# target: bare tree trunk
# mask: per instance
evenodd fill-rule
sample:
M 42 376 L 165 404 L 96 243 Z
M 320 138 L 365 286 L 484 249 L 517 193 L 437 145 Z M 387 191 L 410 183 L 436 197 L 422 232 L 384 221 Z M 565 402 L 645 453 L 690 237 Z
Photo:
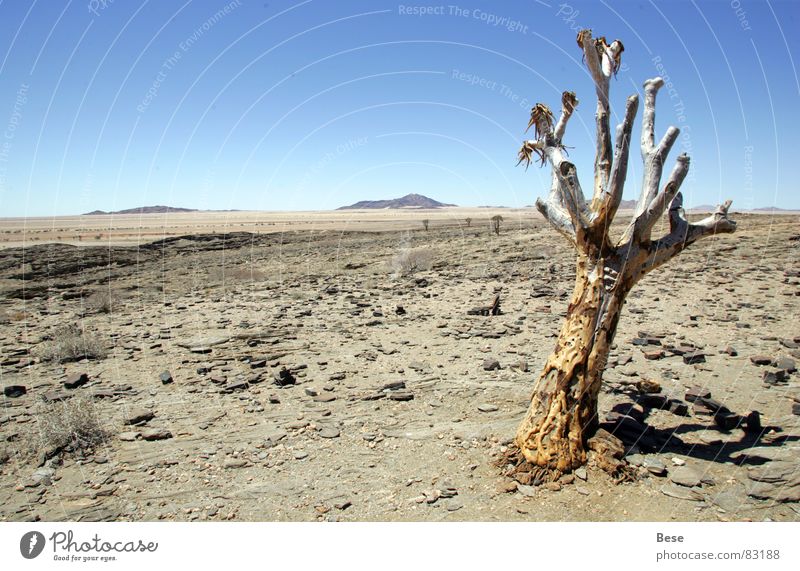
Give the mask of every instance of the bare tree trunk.
M 597 427 L 597 403 L 602 377 L 627 291 L 623 286 L 607 288 L 604 278 L 607 261 L 580 256 L 577 265 L 575 289 L 557 342 L 534 389 L 528 413 L 518 429 L 516 441 L 522 453 L 530 463 L 564 473 L 586 463 L 584 441 Z
M 638 95 L 628 97 L 623 121 L 617 128 L 612 149 L 608 92 L 610 80 L 619 67 L 623 47 L 619 39 L 607 45 L 605 38 L 593 39 L 589 30 L 579 32 L 578 41 L 597 90 L 597 128 L 594 191 L 590 202 L 584 196 L 574 165 L 566 159 L 562 142 L 568 122 L 578 102 L 573 92 L 563 92 L 561 115 L 555 126 L 550 108 L 540 102 L 532 108 L 529 128 L 534 125 L 537 139 L 526 141 L 519 153 L 520 162 L 531 163 L 534 154 L 552 167 L 552 184 L 548 199 L 536 199 L 537 208 L 556 230 L 569 240 L 578 254 L 575 289 L 555 349 L 549 357 L 532 394 L 529 410 L 517 432 L 516 444 L 527 462 L 555 474 L 569 471 L 586 463 L 585 443 L 597 426 L 597 403 L 607 359 L 626 296 L 640 278 L 673 258 L 700 238 L 736 231 L 736 223 L 728 218 L 729 200 L 708 217 L 692 224 L 684 217 L 680 187 L 689 169 L 689 157 L 680 154 L 664 188 L 659 189 L 665 160 L 678 135 L 678 129 L 670 127 L 657 146 L 654 131 L 656 94 L 665 82 L 657 77 L 644 83 L 645 107 L 642 125 L 641 150 L 644 163 L 644 180 L 634 216 L 620 240 L 614 243 L 608 232 L 621 202 L 626 176 L 631 133 L 638 106 Z M 660 238 L 650 239 L 653 228 L 668 210 L 670 231 Z

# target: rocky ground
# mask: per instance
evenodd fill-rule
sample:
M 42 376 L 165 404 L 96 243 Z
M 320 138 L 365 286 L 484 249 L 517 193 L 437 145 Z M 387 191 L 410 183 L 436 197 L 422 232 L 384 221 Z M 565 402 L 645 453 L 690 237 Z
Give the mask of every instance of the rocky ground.
M 594 464 L 541 487 L 497 465 L 524 413 L 537 374 L 554 342 L 572 285 L 574 256 L 559 236 L 532 217 L 505 222 L 498 237 L 484 225 L 436 227 L 410 232 L 300 232 L 272 234 L 228 233 L 170 238 L 135 248 L 46 244 L 0 251 L 0 383 L 4 390 L 0 420 L 0 520 L 711 520 L 798 520 L 800 496 L 800 393 L 794 361 L 800 357 L 800 228 L 798 217 L 740 216 L 737 234 L 699 243 L 637 286 L 624 310 L 600 401 L 603 428 L 619 439 L 636 480 L 618 483 Z M 500 315 L 475 310 L 500 295 Z

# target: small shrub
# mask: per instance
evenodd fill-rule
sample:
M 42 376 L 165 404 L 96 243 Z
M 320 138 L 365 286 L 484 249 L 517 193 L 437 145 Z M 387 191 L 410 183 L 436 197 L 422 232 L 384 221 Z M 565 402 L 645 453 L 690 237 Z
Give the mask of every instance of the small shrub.
M 418 271 L 422 271 L 430 269 L 432 265 L 432 251 L 428 248 L 418 249 L 405 249 L 393 257 L 389 263 L 389 268 L 395 275 L 402 276 L 408 275 Z
M 50 454 L 63 450 L 78 452 L 91 449 L 107 440 L 111 432 L 101 418 L 91 397 L 81 395 L 59 402 L 40 402 L 35 412 L 35 422 L 32 427 L 33 432 L 29 443 L 33 452 Z
M 100 290 L 94 292 L 86 298 L 85 305 L 88 310 L 99 313 L 111 313 L 114 308 L 119 306 L 121 299 L 117 293 L 106 289 Z
M 49 339 L 44 343 L 40 357 L 45 361 L 62 363 L 84 359 L 101 359 L 107 357 L 107 351 L 98 337 L 85 331 L 77 323 L 56 328 L 50 335 Z

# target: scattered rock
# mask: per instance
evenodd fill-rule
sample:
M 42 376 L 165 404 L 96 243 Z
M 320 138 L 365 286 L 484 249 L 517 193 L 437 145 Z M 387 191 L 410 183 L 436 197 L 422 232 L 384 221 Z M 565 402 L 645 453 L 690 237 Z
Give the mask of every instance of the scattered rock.
M 141 432 L 135 431 L 128 431 L 119 433 L 118 437 L 121 441 L 128 442 L 136 441 L 141 435 Z
M 710 390 L 700 387 L 695 386 L 687 390 L 684 397 L 686 401 L 692 403 L 699 399 L 704 399 L 711 398 L 711 394 Z
M 689 365 L 694 364 L 703 363 L 707 360 L 705 358 L 706 356 L 704 352 L 698 351 L 694 351 L 683 354 L 683 359 L 684 363 Z
M 290 371 L 283 366 L 279 371 L 274 374 L 275 384 L 282 387 L 296 384 L 296 379 Z
M 652 474 L 658 476 L 667 476 L 667 467 L 659 458 L 651 456 L 647 456 L 643 458 L 642 466 Z
M 489 412 L 494 412 L 499 410 L 499 409 L 496 405 L 490 404 L 482 404 L 477 407 L 479 411 L 488 413 Z
M 171 372 L 168 370 L 164 370 L 159 376 L 159 377 L 163 385 L 169 384 L 173 382 L 173 378 Z
M 125 416 L 124 421 L 125 425 L 131 425 L 135 426 L 142 425 L 146 423 L 150 420 L 154 418 L 155 414 L 153 411 L 145 409 L 138 409 L 130 412 Z
M 743 422 L 743 418 L 736 414 L 729 412 L 720 412 L 714 415 L 714 422 L 719 429 L 723 431 L 729 431 L 740 426 Z
M 464 504 L 460 500 L 456 498 L 448 498 L 442 502 L 445 509 L 450 512 L 453 512 L 463 508 Z
M 248 462 L 244 459 L 236 458 L 227 458 L 223 464 L 223 468 L 228 469 L 234 469 L 241 468 L 247 466 Z
M 788 381 L 788 374 L 786 370 L 780 369 L 768 369 L 763 372 L 762 379 L 765 384 L 770 385 L 774 385 L 783 384 Z
M 710 478 L 699 473 L 694 469 L 687 466 L 678 466 L 669 472 L 669 480 L 678 485 L 686 487 L 696 487 L 705 482 L 714 482 Z
M 660 384 L 656 381 L 643 379 L 636 383 L 637 390 L 642 393 L 647 394 L 653 394 L 660 393 L 662 389 Z
M 776 359 L 773 363 L 774 366 L 779 369 L 784 370 L 788 373 L 792 373 L 796 371 L 795 361 L 791 358 L 787 356 L 781 356 Z
M 488 358 L 483 361 L 482 366 L 483 370 L 488 371 L 492 371 L 501 369 L 500 362 L 492 358 Z
M 80 387 L 84 385 L 89 382 L 89 376 L 85 373 L 78 373 L 76 374 L 69 375 L 63 384 L 64 388 L 69 389 L 75 389 Z
M 325 427 L 318 432 L 318 434 L 321 438 L 332 439 L 340 437 L 340 430 L 330 427 Z
M 3 392 L 5 397 L 10 398 L 17 398 L 26 394 L 28 389 L 22 385 L 9 385 L 5 386 Z
M 660 490 L 663 494 L 674 498 L 692 501 L 702 501 L 704 498 L 703 494 L 699 490 L 669 483 L 661 487 Z
M 172 433 L 168 430 L 163 428 L 153 428 L 142 432 L 141 436 L 143 440 L 150 441 L 155 441 L 169 439 L 173 437 Z
M 772 362 L 772 358 L 768 356 L 764 355 L 754 355 L 750 357 L 750 361 L 754 364 L 759 366 L 770 365 Z

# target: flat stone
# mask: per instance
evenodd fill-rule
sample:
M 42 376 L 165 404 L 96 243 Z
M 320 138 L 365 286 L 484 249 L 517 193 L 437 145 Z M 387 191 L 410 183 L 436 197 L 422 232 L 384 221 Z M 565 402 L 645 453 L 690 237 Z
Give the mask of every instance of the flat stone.
M 665 357 L 665 352 L 662 350 L 656 350 L 654 351 L 648 351 L 644 352 L 644 358 L 647 360 L 659 360 Z
M 223 464 L 223 468 L 228 469 L 232 469 L 241 468 L 247 466 L 248 462 L 243 459 L 234 458 L 230 458 L 225 460 Z
M 25 386 L 21 385 L 9 385 L 4 387 L 3 393 L 5 397 L 10 398 L 17 398 L 26 394 L 27 390 Z
M 776 359 L 773 364 L 776 368 L 784 370 L 790 373 L 797 371 L 795 361 L 791 358 L 787 356 L 781 356 Z
M 495 359 L 489 358 L 483 361 L 482 366 L 483 370 L 488 371 L 492 371 L 497 370 L 501 368 L 499 361 Z
M 303 451 L 296 451 L 293 456 L 297 460 L 301 460 L 307 458 L 309 454 L 307 452 Z
M 141 436 L 143 440 L 149 441 L 153 441 L 169 439 L 173 437 L 172 433 L 168 430 L 163 428 L 153 428 L 142 432 Z
M 761 483 L 753 483 L 748 486 L 748 495 L 761 499 L 771 499 L 780 502 L 789 502 L 796 503 L 800 502 L 800 477 L 796 477 L 788 482 L 777 485 Z
M 588 475 L 586 469 L 582 467 L 576 469 L 574 473 L 577 478 L 581 480 L 585 481 L 588 479 Z
M 536 489 L 534 486 L 519 484 L 517 484 L 517 491 L 522 495 L 528 497 L 532 497 L 536 495 Z
M 126 442 L 130 442 L 135 441 L 141 436 L 141 432 L 137 431 L 128 431 L 124 432 L 120 432 L 118 436 L 119 440 Z
M 710 390 L 700 387 L 695 386 L 687 390 L 684 397 L 686 401 L 690 402 L 694 402 L 699 399 L 706 398 L 711 398 L 711 394 Z
M 648 456 L 643 458 L 642 466 L 652 474 L 659 476 L 667 476 L 667 468 L 663 461 L 656 457 Z
M 75 389 L 80 387 L 84 385 L 89 382 L 89 376 L 85 373 L 78 373 L 76 374 L 69 375 L 63 384 L 64 388 L 69 389 Z
M 212 352 L 212 351 L 211 347 L 205 346 L 196 346 L 194 347 L 189 347 L 189 351 L 196 354 L 207 354 Z
M 224 386 L 220 392 L 229 393 L 236 391 L 245 390 L 249 388 L 249 382 L 242 380 L 236 380 L 238 381 L 233 381 Z
M 284 367 L 279 371 L 274 374 L 274 381 L 277 385 L 282 387 L 296 384 L 296 379 L 290 371 Z
M 144 424 L 150 420 L 154 418 L 155 414 L 153 411 L 145 409 L 136 409 L 127 414 L 124 419 L 124 423 L 128 425 L 140 425 Z
M 660 393 L 662 389 L 660 384 L 657 381 L 645 379 L 636 382 L 637 390 L 642 393 L 649 394 L 653 394 Z
M 759 366 L 770 365 L 772 362 L 772 358 L 768 356 L 764 355 L 754 355 L 750 357 L 750 361 L 754 364 Z
M 312 398 L 313 402 L 326 403 L 331 402 L 336 400 L 335 396 L 331 394 L 320 394 L 322 395 L 317 395 Z
M 396 401 L 409 401 L 414 399 L 414 394 L 409 391 L 393 391 L 386 394 L 386 398 Z
M 765 384 L 774 385 L 780 384 L 784 383 L 788 381 L 788 374 L 785 370 L 781 369 L 768 369 L 763 372 L 762 379 Z
M 340 432 L 338 429 L 327 427 L 319 431 L 318 435 L 322 438 L 331 439 L 340 437 Z
M 482 404 L 477 406 L 478 410 L 485 413 L 498 411 L 499 409 L 496 405 L 490 404 Z
M 750 467 L 747 474 L 748 478 L 754 481 L 769 483 L 784 483 L 789 481 L 796 475 L 800 474 L 800 462 L 782 459 L 777 459 L 762 465 Z
M 685 466 L 679 466 L 672 470 L 669 475 L 669 480 L 678 485 L 686 487 L 695 487 L 700 486 L 704 479 L 704 477 L 691 467 Z
M 688 416 L 688 406 L 687 404 L 676 399 L 669 399 L 667 410 L 673 414 L 680 416 Z
M 669 483 L 661 487 L 660 490 L 663 494 L 674 498 L 692 501 L 702 501 L 704 498 L 703 494 L 699 491 L 694 489 Z
M 743 421 L 742 417 L 736 414 L 729 412 L 721 412 L 714 415 L 714 422 L 719 429 L 723 431 L 729 431 L 741 425 Z
M 683 360 L 685 364 L 694 364 L 703 363 L 707 360 L 705 359 L 706 355 L 700 351 L 693 351 L 683 355 Z

